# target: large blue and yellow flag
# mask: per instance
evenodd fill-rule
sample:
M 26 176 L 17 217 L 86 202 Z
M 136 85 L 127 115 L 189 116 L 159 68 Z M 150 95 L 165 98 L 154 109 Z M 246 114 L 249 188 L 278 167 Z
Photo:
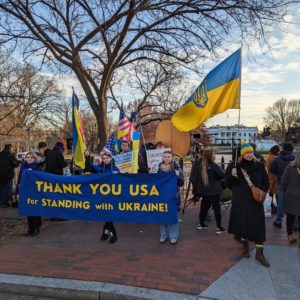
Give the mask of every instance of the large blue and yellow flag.
M 241 68 L 241 48 L 227 58 L 211 71 L 207 75 L 195 91 L 173 116 L 172 121 L 173 125 L 180 131 L 186 132 L 195 129 L 207 119 L 228 109 L 238 109 L 240 105 Z
M 85 146 L 83 131 L 82 124 L 81 124 L 78 112 L 79 104 L 79 100 L 77 96 L 73 90 L 72 101 L 72 123 L 73 145 L 73 154 L 74 164 L 79 167 L 83 169 L 85 168 L 85 157 L 84 153 L 86 149 L 86 144 Z

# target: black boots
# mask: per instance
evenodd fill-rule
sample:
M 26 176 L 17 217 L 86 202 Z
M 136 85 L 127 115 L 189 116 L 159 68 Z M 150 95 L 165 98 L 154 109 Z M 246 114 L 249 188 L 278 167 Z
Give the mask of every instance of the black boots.
M 263 252 L 263 248 L 261 247 L 257 247 L 256 249 L 256 253 L 255 257 L 257 261 L 258 260 L 263 266 L 267 267 L 271 266 L 270 265 L 264 256 Z
M 250 253 L 249 244 L 248 240 L 243 240 L 242 243 L 243 243 L 242 254 L 243 257 L 250 258 Z
M 106 240 L 111 236 L 109 243 L 112 244 L 116 242 L 117 241 L 117 237 L 116 230 L 112 222 L 106 222 L 103 227 L 103 232 L 101 237 L 101 241 L 105 241 Z

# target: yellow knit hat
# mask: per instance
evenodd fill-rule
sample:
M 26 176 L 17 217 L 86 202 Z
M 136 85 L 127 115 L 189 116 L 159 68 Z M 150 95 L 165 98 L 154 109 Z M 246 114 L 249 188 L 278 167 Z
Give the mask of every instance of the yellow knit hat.
M 252 146 L 244 141 L 242 141 L 241 144 L 241 148 L 240 152 L 242 157 L 245 153 L 250 152 L 254 152 L 254 150 Z

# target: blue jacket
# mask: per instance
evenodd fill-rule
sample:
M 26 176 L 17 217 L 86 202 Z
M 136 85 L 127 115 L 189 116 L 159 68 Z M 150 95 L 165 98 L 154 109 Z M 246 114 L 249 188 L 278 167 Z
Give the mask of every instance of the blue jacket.
M 93 166 L 99 174 L 100 173 L 120 173 L 120 170 L 114 165 L 107 166 L 103 164 L 99 165 L 93 165 Z
M 281 178 L 283 174 L 285 169 L 295 158 L 295 156 L 290 152 L 282 151 L 279 156 L 275 158 L 271 164 L 270 168 L 270 172 L 273 174 L 276 174 L 278 179 L 278 183 L 281 184 Z
M 16 194 L 19 194 L 20 184 L 22 176 L 23 175 L 25 170 L 41 170 L 41 169 L 40 165 L 36 162 L 29 164 L 25 161 L 23 162 L 22 163 L 20 169 L 17 183 L 16 188 Z

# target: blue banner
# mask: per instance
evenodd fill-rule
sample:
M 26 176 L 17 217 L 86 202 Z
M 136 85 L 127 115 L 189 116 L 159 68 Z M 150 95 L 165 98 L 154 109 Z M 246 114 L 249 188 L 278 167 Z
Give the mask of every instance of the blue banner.
M 43 172 L 29 170 L 24 172 L 21 182 L 19 205 L 19 216 L 39 216 L 61 218 L 71 220 L 98 221 L 141 223 L 172 224 L 177 223 L 176 196 L 177 189 L 176 182 L 176 175 L 172 173 L 158 174 L 99 174 L 72 176 L 63 176 L 50 174 Z

